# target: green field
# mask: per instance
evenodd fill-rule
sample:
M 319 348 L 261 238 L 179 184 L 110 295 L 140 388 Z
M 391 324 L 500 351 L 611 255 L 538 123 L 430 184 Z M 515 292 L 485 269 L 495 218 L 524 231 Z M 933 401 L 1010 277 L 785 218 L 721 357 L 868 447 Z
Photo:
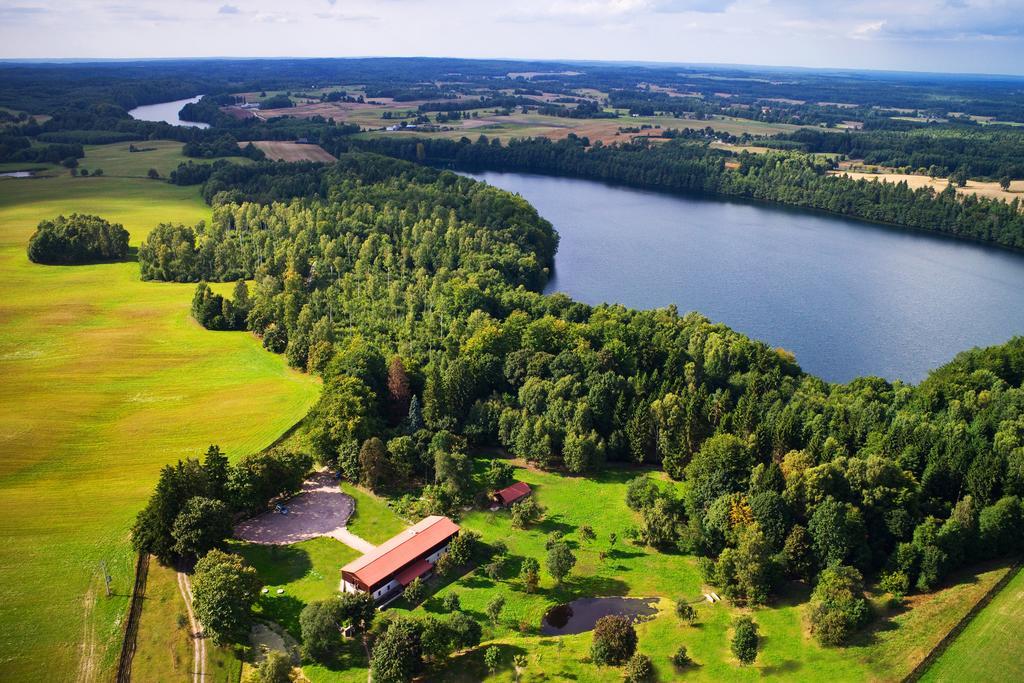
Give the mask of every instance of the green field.
M 289 370 L 282 357 L 267 353 L 250 334 L 207 332 L 189 318 L 192 285 L 141 283 L 136 262 L 71 267 L 38 266 L 27 261 L 25 246 L 38 221 L 61 213 L 92 212 L 126 225 L 135 244 L 160 221 L 194 222 L 210 215 L 195 190 L 137 178 L 73 178 L 66 176 L 41 179 L 0 179 L 0 372 L 0 486 L 4 494 L 0 502 L 0 677 L 6 680 L 109 680 L 115 663 L 135 565 L 127 540 L 131 521 L 150 493 L 161 465 L 219 443 L 232 457 L 264 447 L 305 414 L 319 391 L 313 378 Z M 137 162 L 110 154 L 101 162 L 109 174 L 120 166 L 128 174 Z M 114 598 L 104 597 L 99 562 L 105 561 L 113 578 Z M 178 153 L 163 152 L 166 164 Z
M 983 610 L 973 618 L 964 630 L 927 671 L 921 680 L 931 682 L 955 683 L 961 681 L 974 681 L 980 683 L 995 683 L 1001 681 L 1024 680 L 1024 659 L 1022 655 L 1020 642 L 1021 632 L 1024 627 L 1024 572 L 1019 572 Z

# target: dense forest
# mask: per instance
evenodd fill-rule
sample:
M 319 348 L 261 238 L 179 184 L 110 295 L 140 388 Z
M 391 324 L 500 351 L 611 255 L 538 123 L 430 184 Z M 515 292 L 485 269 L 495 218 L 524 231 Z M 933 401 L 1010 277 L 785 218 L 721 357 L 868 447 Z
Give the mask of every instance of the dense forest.
M 516 170 L 588 178 L 659 190 L 737 196 L 823 210 L 873 221 L 1024 249 L 1024 216 L 1018 199 L 1012 202 L 957 195 L 954 186 L 937 193 L 931 187 L 912 189 L 905 183 L 882 183 L 826 175 L 830 162 L 800 153 L 739 154 L 735 156 L 683 138 L 652 146 L 644 144 L 588 145 L 588 141 L 571 135 L 558 143 L 543 138 L 512 140 L 507 146 L 481 136 L 476 142 L 440 140 L 363 140 L 341 139 L 333 150 L 360 149 L 462 169 Z
M 981 177 L 996 180 L 1005 176 L 1012 178 L 1024 177 L 1024 136 L 1012 131 L 998 128 L 982 129 L 974 127 L 912 129 L 908 131 L 866 131 L 854 133 L 844 133 L 805 129 L 775 136 L 764 143 L 769 146 L 796 149 L 808 152 L 833 152 L 864 160 L 868 164 L 875 164 L 921 172 L 940 177 L 947 177 L 955 171 L 962 169 L 971 177 Z
M 834 386 L 801 371 L 794 358 L 694 313 L 681 316 L 672 308 L 640 312 L 619 306 L 587 306 L 560 295 L 542 296 L 558 237 L 524 200 L 467 178 L 374 155 L 350 154 L 330 168 L 304 169 L 305 183 L 265 176 L 258 170 L 223 167 L 205 182 L 217 184 L 212 222 L 191 227 L 167 225 L 154 229 L 138 253 L 144 278 L 182 281 L 252 279 L 254 287 L 237 286 L 235 300 L 214 297 L 200 282 L 192 310 L 206 325 L 223 329 L 244 324 L 293 366 L 323 375 L 324 391 L 308 422 L 315 460 L 337 467 L 344 477 L 393 494 L 416 491 L 407 501 L 419 513 L 455 513 L 474 498 L 467 446 L 498 446 L 541 467 L 582 476 L 624 464 L 657 466 L 683 483 L 681 498 L 641 476 L 630 487 L 628 502 L 643 519 L 632 534 L 635 542 L 702 555 L 708 580 L 738 601 L 769 601 L 782 577 L 822 579 L 822 591 L 873 576 L 895 594 L 933 589 L 956 567 L 1020 550 L 1024 479 L 1024 337 L 995 348 L 965 352 L 916 387 L 869 377 Z M 822 610 L 822 639 L 840 642 L 864 620 L 858 611 L 837 623 Z M 800 162 L 770 155 L 756 176 Z M 700 152 L 692 162 L 699 171 L 710 161 Z

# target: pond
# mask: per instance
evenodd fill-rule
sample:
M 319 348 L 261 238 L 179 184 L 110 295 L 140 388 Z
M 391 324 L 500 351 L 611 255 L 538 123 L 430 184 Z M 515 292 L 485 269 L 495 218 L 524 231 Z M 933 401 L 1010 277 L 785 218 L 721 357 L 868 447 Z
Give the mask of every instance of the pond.
M 650 619 L 657 614 L 658 598 L 599 597 L 597 598 L 582 598 L 551 608 L 545 615 L 540 629 L 543 635 L 566 635 L 582 633 L 593 630 L 598 620 L 603 616 L 618 615 L 630 617 L 634 622 Z
M 548 292 L 560 291 L 588 304 L 611 302 L 642 309 L 676 305 L 681 312 L 696 310 L 747 335 L 794 352 L 801 367 L 828 380 L 844 382 L 865 374 L 917 382 L 967 348 L 1001 343 L 1024 331 L 1024 256 L 1001 249 L 919 232 L 905 231 L 811 211 L 790 209 L 766 204 L 657 193 L 577 179 L 513 173 L 482 172 L 471 176 L 522 195 L 558 230 L 561 240 Z
M 0 177 L 25 178 L 33 177 L 33 172 L 29 171 L 12 171 L 10 172 L 0 172 Z
M 133 118 L 144 121 L 165 122 L 174 125 L 201 128 L 209 128 L 209 124 L 200 122 L 185 121 L 180 119 L 178 115 L 180 111 L 185 104 L 198 102 L 201 96 L 197 96 L 192 98 L 141 106 L 133 109 L 128 112 Z

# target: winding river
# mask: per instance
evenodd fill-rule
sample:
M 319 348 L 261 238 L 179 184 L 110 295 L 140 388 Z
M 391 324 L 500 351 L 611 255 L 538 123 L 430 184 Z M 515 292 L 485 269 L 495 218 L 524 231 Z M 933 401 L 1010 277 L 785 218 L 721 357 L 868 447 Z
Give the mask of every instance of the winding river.
M 1024 256 L 999 249 L 917 232 L 908 232 L 825 214 L 761 204 L 655 193 L 584 180 L 513 173 L 484 172 L 470 175 L 523 196 L 551 221 L 561 236 L 555 272 L 547 291 L 560 291 L 588 304 L 614 302 L 641 309 L 675 304 L 681 311 L 695 310 L 769 344 L 793 351 L 804 369 L 831 381 L 848 381 L 858 376 L 872 375 L 918 383 L 929 372 L 970 347 L 1002 343 L 1015 334 L 1024 334 Z
M 185 121 L 180 119 L 178 115 L 180 111 L 185 104 L 198 102 L 201 96 L 173 101 L 141 106 L 130 110 L 129 115 L 138 120 L 158 122 L 162 121 L 174 125 L 201 128 L 208 128 L 209 124 L 201 122 Z

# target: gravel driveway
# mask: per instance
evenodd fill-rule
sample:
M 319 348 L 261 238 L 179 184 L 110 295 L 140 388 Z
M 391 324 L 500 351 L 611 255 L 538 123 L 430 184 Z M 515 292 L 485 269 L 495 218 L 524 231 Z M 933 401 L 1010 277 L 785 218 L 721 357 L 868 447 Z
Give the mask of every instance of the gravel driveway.
M 302 491 L 287 502 L 288 514 L 267 512 L 245 521 L 236 526 L 234 532 L 235 537 L 245 541 L 262 544 L 289 544 L 322 536 L 332 537 L 361 552 L 372 550 L 375 546 L 347 531 L 346 525 L 356 506 L 353 498 L 342 492 L 337 481 L 330 472 L 319 472 L 304 483 Z

